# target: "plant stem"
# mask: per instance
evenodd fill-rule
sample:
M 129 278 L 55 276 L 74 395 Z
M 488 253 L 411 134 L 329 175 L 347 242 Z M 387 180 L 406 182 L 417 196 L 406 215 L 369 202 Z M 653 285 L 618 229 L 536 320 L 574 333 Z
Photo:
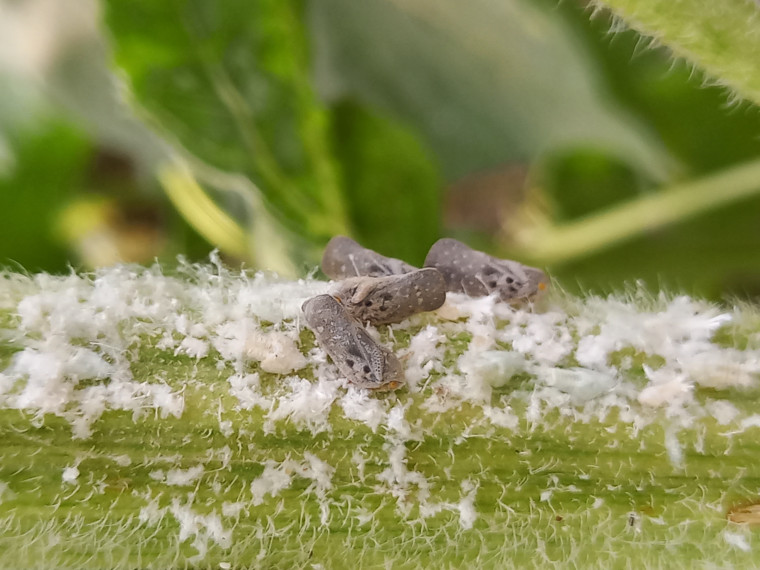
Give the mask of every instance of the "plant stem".
M 520 252 L 536 262 L 548 264 L 565 262 L 607 248 L 648 231 L 654 230 L 669 224 L 680 222 L 708 211 L 760 193 L 760 161 L 752 161 L 697 180 L 678 184 L 635 200 L 620 204 L 600 213 L 592 214 L 575 221 L 558 225 L 544 225 L 526 228 L 516 235 L 521 247 Z
M 86 277 L 0 274 L 0 567 L 75 567 L 79 568 L 194 567 L 546 567 L 556 562 L 577 567 L 609 567 L 624 559 L 639 567 L 685 567 L 708 564 L 747 567 L 756 563 L 757 537 L 750 531 L 759 481 L 757 345 L 760 316 L 748 306 L 727 315 L 711 305 L 683 297 L 650 299 L 641 291 L 627 299 L 578 299 L 555 294 L 541 310 L 452 295 L 442 310 L 372 332 L 403 360 L 409 385 L 394 393 L 375 394 L 346 385 L 299 320 L 301 302 L 329 287 L 317 281 L 284 282 L 229 272 L 215 258 L 213 267 L 181 265 L 170 277 L 163 268 L 113 267 Z

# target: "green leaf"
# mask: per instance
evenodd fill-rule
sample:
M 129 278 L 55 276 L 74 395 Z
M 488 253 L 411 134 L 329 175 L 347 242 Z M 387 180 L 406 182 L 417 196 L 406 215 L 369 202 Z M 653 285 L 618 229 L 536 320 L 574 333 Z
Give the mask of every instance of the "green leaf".
M 684 219 L 669 226 L 644 231 L 629 241 L 601 251 L 591 251 L 581 257 L 553 267 L 552 274 L 572 291 L 612 292 L 634 279 L 645 282 L 652 290 L 661 289 L 703 296 L 733 304 L 739 299 L 760 299 L 760 277 L 757 269 L 760 265 L 760 249 L 756 245 L 758 241 L 758 216 L 760 201 L 755 190 L 754 196 L 701 214 L 691 219 Z M 565 235 L 557 235 L 558 242 L 571 240 Z
M 364 245 L 390 256 L 404 259 L 413 264 L 421 265 L 431 244 L 439 238 L 441 213 L 441 181 L 430 153 L 409 130 L 393 121 L 381 117 L 353 104 L 342 104 L 335 109 L 335 143 L 342 166 L 346 189 L 345 193 L 357 238 Z
M 0 170 L 0 210 L 2 217 L 0 228 L 0 266 L 17 265 L 32 271 L 44 270 L 54 272 L 66 271 L 70 262 L 70 253 L 61 237 L 57 235 L 57 216 L 72 197 L 84 188 L 84 172 L 90 158 L 92 145 L 88 137 L 78 128 L 66 121 L 45 116 L 37 118 L 36 124 L 13 130 L 8 137 L 8 168 Z
M 347 219 L 329 143 L 329 114 L 315 97 L 309 82 L 308 54 L 298 1 L 240 0 L 220 3 L 210 0 L 168 2 L 109 0 L 104 3 L 117 61 L 126 73 L 137 101 L 148 112 L 159 131 L 171 141 L 175 141 L 199 159 L 219 169 L 248 176 L 258 187 L 280 223 L 308 239 L 325 239 L 334 233 L 347 233 Z
M 683 167 L 678 186 L 685 185 L 692 190 L 703 188 L 702 192 L 682 193 L 678 205 L 668 197 L 651 202 L 654 193 L 671 191 L 676 185 L 654 188 L 637 173 L 605 155 L 571 148 L 543 162 L 535 177 L 555 207 L 552 231 L 555 253 L 535 263 L 551 262 L 552 274 L 575 291 L 614 290 L 635 279 L 644 279 L 648 284 L 723 299 L 735 295 L 756 297 L 759 292 L 756 219 L 760 208 L 752 172 L 744 177 L 742 193 L 736 193 L 732 170 L 752 169 L 760 150 L 760 111 L 751 104 L 729 104 L 730 92 L 722 87 L 705 85 L 704 76 L 689 62 L 674 62 L 673 54 L 666 46 L 650 47 L 650 40 L 629 29 L 622 30 L 620 22 L 611 25 L 607 10 L 592 15 L 571 3 L 563 3 L 557 8 L 580 33 L 593 51 L 616 98 L 649 122 Z M 653 205 L 652 213 L 640 217 L 641 224 L 621 242 L 615 234 L 639 215 L 642 202 Z M 523 242 L 524 248 L 515 254 L 529 257 L 543 247 L 536 234 Z M 579 230 L 585 225 L 586 237 L 594 237 L 580 248 L 569 229 Z M 672 214 L 664 225 L 661 221 L 666 201 Z M 616 223 L 608 214 L 618 212 L 624 223 Z M 599 223 L 606 218 L 609 224 L 606 232 Z M 566 224 L 571 219 L 580 220 L 578 224 Z
M 330 100 L 353 98 L 390 113 L 422 133 L 439 159 L 447 177 L 453 178 L 510 161 L 526 161 L 548 150 L 582 145 L 604 149 L 652 178 L 666 178 L 673 165 L 668 153 L 650 131 L 609 98 L 595 65 L 571 29 L 554 11 L 519 0 L 459 2 L 455 0 L 417 0 L 406 2 L 387 0 L 312 0 L 311 19 L 317 58 L 317 81 L 321 92 Z
M 607 82 L 614 94 L 615 98 L 652 126 L 672 154 L 683 164 L 686 175 L 695 175 L 712 171 L 758 156 L 760 152 L 760 140 L 756 135 L 760 129 L 760 111 L 751 105 L 729 105 L 727 89 L 717 86 L 707 86 L 690 64 L 674 62 L 671 51 L 666 46 L 649 47 L 647 38 L 630 29 L 610 33 L 610 16 L 600 14 L 590 19 L 588 12 L 571 3 L 563 3 L 559 8 L 563 15 L 585 39 L 585 43 L 592 49 Z
M 718 84 L 728 86 L 740 95 L 760 104 L 760 72 L 757 63 L 760 58 L 760 37 L 757 33 L 757 22 L 760 15 L 760 6 L 756 1 L 742 0 L 724 0 L 717 2 L 710 0 L 597 0 L 598 4 L 607 6 L 633 28 L 668 46 L 677 57 L 681 57 L 705 71 L 709 77 Z
M 640 195 L 646 186 L 626 164 L 612 159 L 602 151 L 591 151 L 581 148 L 559 153 L 555 153 L 542 162 L 536 176 L 541 186 L 541 191 L 550 199 L 552 219 L 556 223 L 580 217 L 590 212 L 612 206 L 621 201 L 634 199 Z

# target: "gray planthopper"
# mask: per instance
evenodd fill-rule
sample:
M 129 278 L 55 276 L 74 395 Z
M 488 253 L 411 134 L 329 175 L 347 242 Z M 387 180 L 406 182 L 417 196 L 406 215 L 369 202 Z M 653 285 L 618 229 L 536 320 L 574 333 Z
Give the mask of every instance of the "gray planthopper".
M 431 248 L 425 260 L 425 267 L 431 267 L 440 271 L 446 282 L 448 291 L 465 293 L 472 296 L 484 296 L 496 292 L 503 301 L 511 302 L 531 299 L 548 287 L 547 275 L 539 269 L 527 266 L 515 261 L 500 259 L 473 249 L 455 239 L 445 238 L 436 242 Z
M 403 261 L 398 259 L 386 257 L 372 250 L 363 247 L 355 241 L 345 236 L 335 236 L 328 242 L 323 255 L 321 266 L 322 270 L 329 278 L 337 280 L 352 277 L 363 276 L 378 277 L 408 273 L 417 269 Z
M 397 357 L 389 350 L 377 343 L 355 319 L 351 317 L 342 304 L 331 295 L 319 295 L 307 300 L 302 306 L 307 324 L 314 333 L 318 343 L 329 355 L 342 375 L 359 387 L 384 391 L 397 389 L 405 383 L 404 372 L 401 364 Z
M 362 323 L 368 322 L 373 325 L 396 323 L 416 313 L 437 310 L 446 300 L 446 283 L 440 272 L 432 268 L 424 268 L 400 275 L 394 275 L 383 277 L 357 277 L 349 278 L 337 283 L 331 292 L 346 308 L 351 315 Z

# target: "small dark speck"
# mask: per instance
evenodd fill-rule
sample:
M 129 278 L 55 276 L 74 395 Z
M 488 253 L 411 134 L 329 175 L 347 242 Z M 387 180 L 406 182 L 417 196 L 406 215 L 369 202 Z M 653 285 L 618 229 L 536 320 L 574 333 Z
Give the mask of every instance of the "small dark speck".
M 353 367 L 354 365 L 354 361 L 350 359 L 348 359 L 347 358 L 346 363 L 349 367 Z
M 368 365 L 366 365 L 363 367 L 363 371 L 366 373 L 369 373 L 371 369 L 370 368 Z

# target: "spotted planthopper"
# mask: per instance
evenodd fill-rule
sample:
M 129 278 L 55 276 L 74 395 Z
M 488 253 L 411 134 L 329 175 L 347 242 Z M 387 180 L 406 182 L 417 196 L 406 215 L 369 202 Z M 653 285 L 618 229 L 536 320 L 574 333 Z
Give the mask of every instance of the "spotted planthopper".
M 473 249 L 455 239 L 445 238 L 436 242 L 430 249 L 425 261 L 425 266 L 437 269 L 443 276 L 446 282 L 448 291 L 465 293 L 471 296 L 484 296 L 496 292 L 503 301 L 511 302 L 531 299 L 548 287 L 548 280 L 545 273 L 539 269 L 527 266 L 515 261 L 500 259 Z
M 360 387 L 375 390 L 395 390 L 405 383 L 403 368 L 397 357 L 389 350 L 377 343 L 358 322 L 351 316 L 340 302 L 330 295 L 319 295 L 306 301 L 302 307 L 307 324 L 314 333 L 318 343 L 332 359 L 340 372 L 350 382 Z
M 446 297 L 446 283 L 440 272 L 432 268 L 426 268 L 399 275 L 394 275 L 383 277 L 357 277 L 349 278 L 337 283 L 331 292 L 346 308 L 351 315 L 362 323 L 368 322 L 374 325 L 395 323 L 420 312 L 432 311 L 444 304 Z
M 355 241 L 345 236 L 336 236 L 329 241 L 324 251 L 321 266 L 323 272 L 330 278 L 336 280 L 360 276 L 378 277 L 408 273 L 418 269 L 401 260 L 384 256 L 372 250 L 363 247 Z

